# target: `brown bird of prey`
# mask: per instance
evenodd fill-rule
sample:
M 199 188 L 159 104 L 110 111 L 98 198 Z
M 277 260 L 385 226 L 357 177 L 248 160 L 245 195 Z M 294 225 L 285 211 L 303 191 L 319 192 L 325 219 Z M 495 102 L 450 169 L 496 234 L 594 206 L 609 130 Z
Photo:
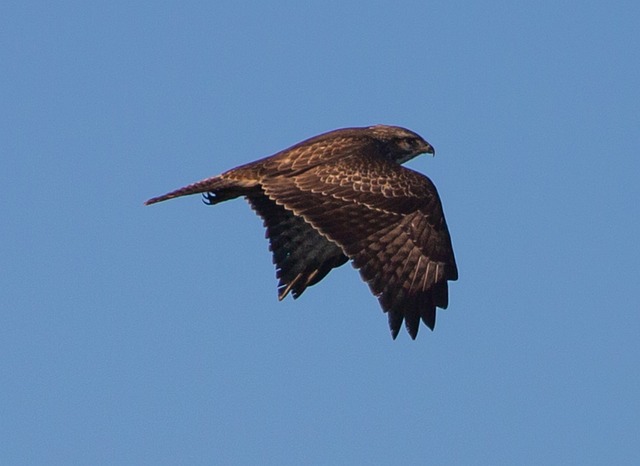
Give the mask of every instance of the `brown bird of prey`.
M 338 129 L 306 140 L 271 156 L 236 168 L 146 201 L 147 205 L 190 194 L 203 193 L 205 204 L 212 205 L 243 196 L 263 220 L 279 281 L 278 290 L 280 301 L 290 293 L 297 298 L 310 286 L 319 282 L 333 269 L 351 260 L 388 315 L 392 336 L 396 338 L 403 320 L 411 337 L 416 339 L 421 319 L 432 331 L 435 325 L 436 307 L 446 308 L 448 304 L 448 280 L 457 280 L 458 273 L 449 233 L 438 194 L 430 178 L 400 165 L 420 154 L 435 154 L 433 147 L 416 133 L 400 127 L 378 125 L 369 127 Z

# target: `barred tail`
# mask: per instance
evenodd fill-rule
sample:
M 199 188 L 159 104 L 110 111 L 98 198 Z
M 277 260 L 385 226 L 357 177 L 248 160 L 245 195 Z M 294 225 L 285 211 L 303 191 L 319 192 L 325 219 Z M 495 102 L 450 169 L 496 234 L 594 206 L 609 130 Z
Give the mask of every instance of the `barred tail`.
M 207 196 L 209 203 L 217 203 L 243 194 L 233 187 L 238 189 L 237 182 L 232 180 L 224 179 L 219 176 L 215 176 L 197 182 L 160 196 L 152 198 L 146 201 L 144 205 L 150 205 L 170 199 L 183 196 L 200 193 L 214 193 Z

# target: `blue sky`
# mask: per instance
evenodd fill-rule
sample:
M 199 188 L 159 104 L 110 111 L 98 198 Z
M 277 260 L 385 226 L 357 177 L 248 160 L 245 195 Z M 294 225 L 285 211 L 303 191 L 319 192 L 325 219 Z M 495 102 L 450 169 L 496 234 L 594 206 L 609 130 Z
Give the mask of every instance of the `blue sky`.
M 467 2 L 438 1 L 344 2 L 4 2 L 0 8 L 0 143 L 3 193 L 0 253 L 0 463 L 11 464 L 626 464 L 640 461 L 639 288 L 640 61 L 639 4 L 631 1 Z M 415 342 L 404 331 L 392 342 L 384 313 L 350 265 L 336 270 L 297 300 L 277 301 L 275 274 L 261 223 L 242 199 L 207 208 L 195 196 L 144 208 L 145 199 L 269 154 L 322 131 L 380 123 L 401 125 L 418 132 L 436 147 L 437 157 L 418 157 L 408 165 L 428 175 L 440 190 L 461 276 L 450 288 L 450 307 L 439 313 L 435 332 L 422 328 Z

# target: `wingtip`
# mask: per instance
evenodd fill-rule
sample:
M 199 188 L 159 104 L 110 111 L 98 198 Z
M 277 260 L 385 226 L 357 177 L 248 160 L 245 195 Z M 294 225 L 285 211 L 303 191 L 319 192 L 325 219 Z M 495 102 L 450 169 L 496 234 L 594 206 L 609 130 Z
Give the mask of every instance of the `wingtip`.
M 417 326 L 415 327 L 407 328 L 409 334 L 412 340 L 416 340 L 419 328 L 419 326 Z
M 388 318 L 389 326 L 393 340 L 397 338 L 401 328 L 403 319 L 401 315 L 391 310 L 384 312 L 388 312 Z

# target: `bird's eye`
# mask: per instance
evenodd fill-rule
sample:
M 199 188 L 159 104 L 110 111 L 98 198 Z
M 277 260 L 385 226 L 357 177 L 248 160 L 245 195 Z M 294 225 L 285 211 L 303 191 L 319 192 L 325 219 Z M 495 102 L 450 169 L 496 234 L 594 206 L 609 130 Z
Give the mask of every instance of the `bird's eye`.
M 414 147 L 413 143 L 413 139 L 409 138 L 403 138 L 399 140 L 399 146 L 404 150 L 410 150 Z

